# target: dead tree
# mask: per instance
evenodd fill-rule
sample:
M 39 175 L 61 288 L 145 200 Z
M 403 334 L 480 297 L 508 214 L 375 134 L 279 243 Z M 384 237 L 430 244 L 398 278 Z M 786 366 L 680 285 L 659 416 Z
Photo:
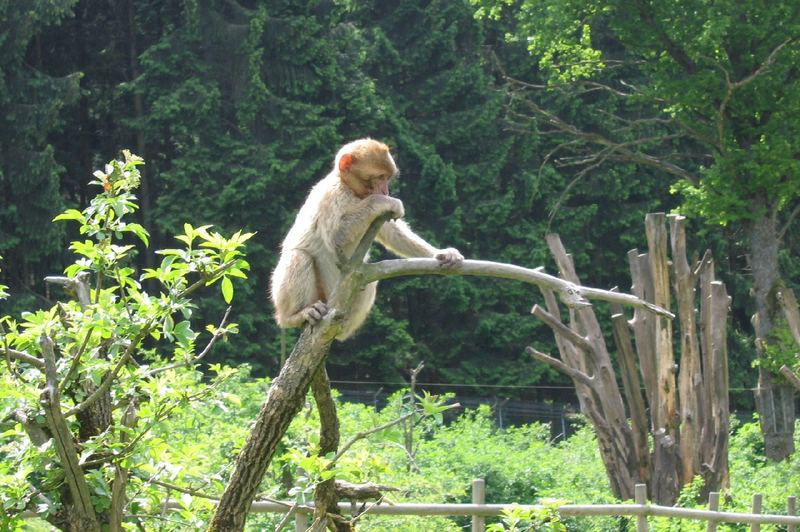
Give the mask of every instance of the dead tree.
M 670 309 L 670 277 L 677 302 L 680 354 L 680 365 L 676 364 L 673 346 L 672 322 L 664 316 L 635 309 L 632 320 L 627 320 L 621 306 L 612 302 L 611 311 L 621 389 L 598 320 L 592 308 L 569 308 L 569 324 L 562 323 L 560 310 L 552 292 L 543 288 L 547 309 L 535 305 L 531 313 L 553 329 L 560 359 L 528 347 L 534 357 L 570 377 L 575 385 L 581 410 L 595 428 L 602 458 L 614 493 L 622 499 L 633 499 L 635 483 L 646 483 L 653 499 L 662 504 L 673 504 L 682 486 L 701 474 L 708 492 L 728 486 L 727 458 L 729 421 L 726 323 L 730 300 L 723 284 L 714 280 L 713 261 L 708 251 L 692 271 L 686 257 L 684 217 L 670 216 L 672 259 L 671 277 L 667 251 L 667 233 L 664 213 L 647 215 L 646 226 L 649 253 L 641 254 L 634 249 L 629 254 L 633 294 L 659 307 Z M 549 235 L 547 240 L 562 277 L 571 283 L 580 284 L 571 259 L 557 235 Z M 698 282 L 700 299 L 698 321 L 696 297 Z M 652 436 L 652 450 L 647 437 Z
M 349 308 L 354 296 L 369 282 L 407 275 L 465 275 L 486 276 L 516 280 L 536 285 L 544 289 L 554 301 L 555 293 L 568 308 L 590 307 L 589 299 L 597 299 L 632 307 L 670 319 L 674 317 L 669 311 L 632 295 L 586 287 L 545 273 L 539 269 L 529 269 L 517 266 L 484 261 L 468 260 L 454 268 L 442 268 L 436 259 L 411 259 L 389 260 L 376 263 L 363 263 L 364 257 L 384 219 L 377 219 L 362 239 L 356 251 L 349 260 L 342 260 L 342 278 L 329 300 L 332 309 L 317 326 L 305 328 L 280 373 L 272 383 L 250 434 L 237 459 L 233 472 L 210 525 L 209 531 L 243 531 L 248 510 L 279 443 L 290 423 L 302 406 L 305 395 L 314 381 L 314 396 L 324 417 L 321 429 L 321 447 L 324 441 L 326 453 L 338 444 L 338 430 L 335 420 L 335 411 L 329 402 L 329 385 L 324 374 L 324 362 L 331 343 L 339 331 L 341 314 Z M 320 484 L 315 500 L 317 506 L 313 528 L 318 531 L 325 528 L 346 529 L 348 525 L 336 516 L 336 491 L 334 482 Z

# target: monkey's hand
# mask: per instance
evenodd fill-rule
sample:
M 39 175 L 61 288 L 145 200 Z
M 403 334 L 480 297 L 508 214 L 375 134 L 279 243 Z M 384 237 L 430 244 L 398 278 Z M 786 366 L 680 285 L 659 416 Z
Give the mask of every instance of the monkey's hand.
M 402 201 L 396 198 L 383 195 L 375 194 L 370 196 L 379 213 L 390 213 L 393 219 L 403 218 L 405 213 Z
M 303 314 L 306 322 L 313 326 L 318 324 L 321 320 L 330 310 L 328 306 L 323 301 L 318 301 L 303 310 Z
M 463 262 L 464 258 L 458 250 L 454 248 L 444 248 L 446 249 L 438 250 L 434 256 L 442 267 L 452 267 L 460 265 Z

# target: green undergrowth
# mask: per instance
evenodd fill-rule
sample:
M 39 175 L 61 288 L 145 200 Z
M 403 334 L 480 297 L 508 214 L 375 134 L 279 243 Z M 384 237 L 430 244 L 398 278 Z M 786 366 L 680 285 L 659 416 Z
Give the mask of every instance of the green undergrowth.
M 484 406 L 474 410 L 463 410 L 452 420 L 443 424 L 432 418 L 420 420 L 413 428 L 413 444 L 408 452 L 404 425 L 400 424 L 356 442 L 336 467 L 336 478 L 356 483 L 373 482 L 397 489 L 384 492 L 389 502 L 470 503 L 470 484 L 476 477 L 486 480 L 486 502 L 530 504 L 555 501 L 574 504 L 595 504 L 619 502 L 612 496 L 591 427 L 585 426 L 565 441 L 551 442 L 549 426 L 538 423 L 501 429 L 495 425 L 490 409 Z M 163 460 L 176 465 L 173 482 L 210 493 L 221 493 L 235 457 L 264 398 L 269 380 L 252 380 L 242 371 L 217 401 L 190 410 L 160 427 L 165 443 Z M 754 492 L 764 494 L 764 512 L 785 513 L 786 496 L 800 493 L 800 457 L 781 463 L 767 463 L 757 423 L 735 424 L 731 444 L 731 488 L 721 502 L 722 510 L 748 512 Z M 313 500 L 312 482 L 297 470 L 307 456 L 315 454 L 318 442 L 318 419 L 311 397 L 291 426 L 263 482 L 262 493 L 272 499 Z M 403 415 L 406 398 L 399 392 L 380 411 L 368 405 L 338 402 L 342 445 L 359 433 Z M 379 516 L 367 514 L 360 522 L 359 530 L 382 531 L 414 530 L 437 531 L 462 530 L 469 525 L 469 518 Z M 634 530 L 634 521 L 623 518 L 564 519 L 567 530 L 607 531 Z M 652 530 L 705 530 L 705 522 L 650 519 Z M 247 522 L 249 531 L 273 528 L 280 518 L 273 514 L 252 514 Z M 705 501 L 696 501 L 702 487 L 695 483 L 685 488 L 680 504 L 705 509 Z M 202 516 L 211 506 L 197 497 L 172 495 Z M 745 526 L 719 526 L 718 530 L 746 530 Z

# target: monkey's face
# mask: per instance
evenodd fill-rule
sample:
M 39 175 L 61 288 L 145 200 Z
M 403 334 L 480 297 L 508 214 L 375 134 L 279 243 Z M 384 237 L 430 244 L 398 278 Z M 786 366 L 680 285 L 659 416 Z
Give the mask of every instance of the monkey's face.
M 398 169 L 386 145 L 370 139 L 365 139 L 347 145 L 348 150 L 340 154 L 338 168 L 341 179 L 360 199 L 372 194 L 389 195 L 389 184 L 392 178 L 397 175 Z

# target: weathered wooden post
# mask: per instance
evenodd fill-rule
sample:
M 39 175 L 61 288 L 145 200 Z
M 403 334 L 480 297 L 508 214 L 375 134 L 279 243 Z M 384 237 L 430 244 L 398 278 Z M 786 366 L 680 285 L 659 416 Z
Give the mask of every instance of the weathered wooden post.
M 752 504 L 752 514 L 760 514 L 762 511 L 763 498 L 763 494 L 757 493 L 753 495 Z M 752 523 L 750 529 L 751 532 L 761 532 L 760 524 L 756 523 Z
M 634 499 L 635 503 L 644 506 L 647 504 L 647 488 L 645 484 L 636 484 L 634 491 Z M 648 532 L 648 527 L 647 516 L 643 514 L 637 515 L 637 532 Z
M 719 509 L 720 492 L 710 492 L 709 495 L 709 500 L 708 504 L 709 508 L 709 511 L 717 512 Z M 717 521 L 709 519 L 707 527 L 707 532 L 717 532 Z
M 472 482 L 472 504 L 485 504 L 485 479 L 474 479 Z M 483 516 L 473 515 L 471 528 L 472 532 L 484 532 L 485 528 L 485 519 Z

